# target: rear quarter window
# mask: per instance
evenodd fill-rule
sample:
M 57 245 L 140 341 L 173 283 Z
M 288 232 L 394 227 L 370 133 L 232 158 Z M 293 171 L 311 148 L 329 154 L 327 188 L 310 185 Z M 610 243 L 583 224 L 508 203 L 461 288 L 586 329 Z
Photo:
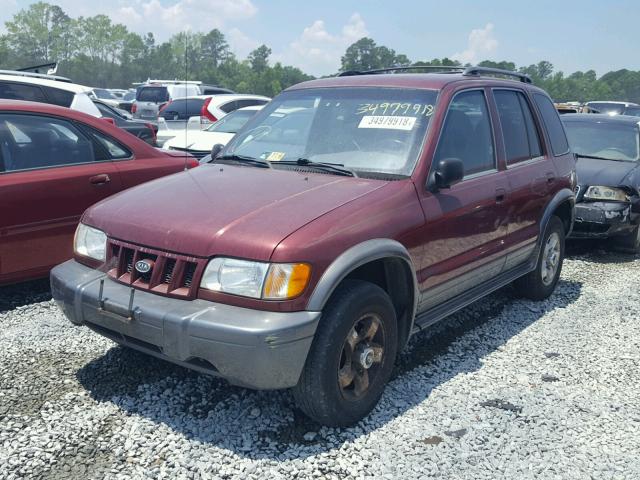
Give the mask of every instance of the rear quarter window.
M 552 150 L 555 156 L 566 154 L 569 150 L 569 146 L 565 132 L 558 113 L 550 99 L 544 95 L 536 93 L 532 96 L 540 112 L 543 122 L 551 143 Z
M 73 101 L 74 97 L 74 93 L 56 88 L 50 87 L 42 87 L 50 103 L 61 106 L 66 107 L 70 107 Z

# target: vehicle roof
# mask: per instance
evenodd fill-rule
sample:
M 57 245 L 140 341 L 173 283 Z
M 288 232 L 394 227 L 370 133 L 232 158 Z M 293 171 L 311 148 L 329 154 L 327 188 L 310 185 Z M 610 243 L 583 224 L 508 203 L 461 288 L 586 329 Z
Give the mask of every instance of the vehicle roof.
M 594 114 L 588 114 L 572 113 L 562 115 L 561 118 L 564 121 L 573 121 L 597 123 L 608 123 L 617 124 L 640 125 L 640 118 L 638 117 L 622 115 Z
M 250 99 L 271 100 L 271 98 L 265 96 L 249 94 L 231 94 L 224 93 L 220 94 L 197 95 L 184 97 L 179 97 L 173 100 L 205 99 L 211 98 L 214 99 L 219 99 L 223 101 L 243 99 Z
M 92 90 L 93 88 L 77 84 L 53 80 L 43 78 L 31 77 L 12 75 L 0 74 L 0 81 L 4 81 L 18 83 L 41 85 L 75 93 L 86 93 Z
M 544 91 L 530 84 L 512 80 L 507 80 L 489 76 L 472 76 L 459 73 L 399 73 L 395 74 L 367 74 L 348 76 L 329 77 L 302 82 L 287 89 L 287 91 L 311 88 L 342 87 L 385 87 L 440 90 L 447 85 L 458 82 L 465 82 L 471 85 L 475 84 L 512 87 L 517 86 L 542 92 Z

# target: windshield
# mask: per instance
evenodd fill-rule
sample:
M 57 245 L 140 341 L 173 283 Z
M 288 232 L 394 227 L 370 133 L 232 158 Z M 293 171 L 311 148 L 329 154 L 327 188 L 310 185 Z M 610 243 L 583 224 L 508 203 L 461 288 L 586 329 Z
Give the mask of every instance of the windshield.
M 163 86 L 157 87 L 148 87 L 140 88 L 137 93 L 136 100 L 146 102 L 160 103 L 164 102 L 168 100 L 168 93 L 167 88 Z
M 612 114 L 617 115 L 622 114 L 625 108 L 623 104 L 619 104 L 603 102 L 589 102 L 587 105 L 591 108 L 597 111 L 597 113 L 608 114 Z
M 129 92 L 124 95 L 123 100 L 127 101 L 131 101 L 134 100 L 136 95 L 135 92 Z
M 626 161 L 638 161 L 640 157 L 640 137 L 638 127 L 633 124 L 620 124 L 597 122 L 565 121 L 565 127 L 569 142 L 574 153 L 578 155 L 597 157 L 609 160 Z
M 237 133 L 247 122 L 251 118 L 257 113 L 257 110 L 237 110 L 232 112 L 216 122 L 205 130 L 211 132 L 230 133 Z
M 416 162 L 430 118 L 434 112 L 438 92 L 433 90 L 386 88 L 331 88 L 300 90 L 283 93 L 277 97 L 247 123 L 241 131 L 228 145 L 223 154 L 246 156 L 268 160 L 277 167 L 277 161 L 295 161 L 301 158 L 314 162 L 335 163 L 360 172 L 372 172 L 407 176 L 411 174 Z
M 632 107 L 627 107 L 626 111 L 625 109 L 624 115 L 640 117 L 640 107 L 630 106 Z
M 107 90 L 101 89 L 94 89 L 94 92 L 96 96 L 100 99 L 116 99 L 116 98 L 112 93 Z

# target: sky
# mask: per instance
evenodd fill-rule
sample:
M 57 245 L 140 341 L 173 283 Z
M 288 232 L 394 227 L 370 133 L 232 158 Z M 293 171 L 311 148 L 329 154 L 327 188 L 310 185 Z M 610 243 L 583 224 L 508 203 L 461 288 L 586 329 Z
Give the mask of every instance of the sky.
M 182 30 L 207 31 L 217 27 L 224 33 L 234 52 L 241 58 L 261 44 L 267 44 L 273 51 L 271 60 L 296 66 L 313 75 L 333 74 L 339 69 L 341 56 L 350 44 L 364 36 L 406 55 L 413 61 L 448 57 L 472 64 L 486 59 L 512 61 L 521 66 L 547 60 L 566 73 L 594 69 L 599 75 L 622 67 L 640 71 L 638 28 L 640 24 L 640 2 L 636 0 L 540 0 L 528 3 L 499 0 L 450 0 L 446 2 L 427 0 L 326 0 L 309 2 L 288 0 L 114 0 L 103 2 L 80 0 L 49 0 L 73 17 L 106 13 L 115 22 L 124 24 L 131 30 L 142 34 L 151 31 L 159 42 Z M 4 32 L 4 22 L 34 1 L 30 0 L 0 0 L 0 32 Z

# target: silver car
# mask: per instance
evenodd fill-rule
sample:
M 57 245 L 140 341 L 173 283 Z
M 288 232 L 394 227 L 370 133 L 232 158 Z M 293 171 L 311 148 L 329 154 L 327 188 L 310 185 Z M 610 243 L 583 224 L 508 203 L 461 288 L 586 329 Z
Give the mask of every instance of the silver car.
M 136 99 L 132 106 L 131 112 L 136 119 L 150 120 L 155 121 L 162 106 L 174 99 L 196 95 L 200 94 L 199 82 L 176 82 L 170 83 L 156 82 L 139 85 L 136 91 Z

